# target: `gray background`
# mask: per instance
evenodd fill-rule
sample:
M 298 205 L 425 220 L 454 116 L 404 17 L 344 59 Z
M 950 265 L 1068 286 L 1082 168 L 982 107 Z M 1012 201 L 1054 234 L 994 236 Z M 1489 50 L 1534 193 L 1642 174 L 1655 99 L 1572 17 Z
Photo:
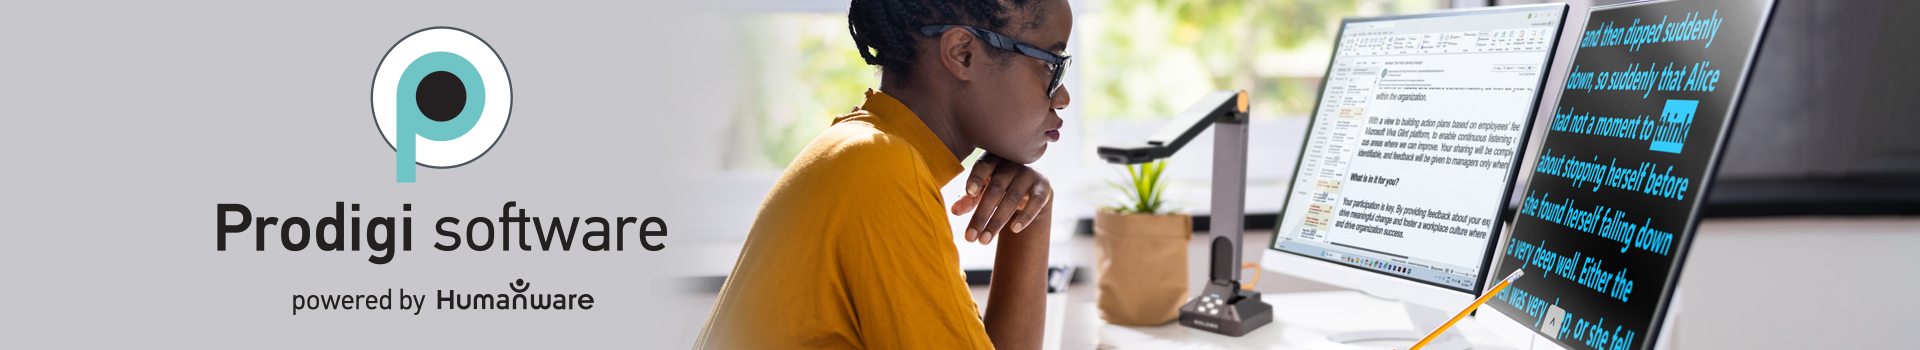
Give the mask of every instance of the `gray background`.
M 675 244 L 704 225 L 696 208 L 678 204 L 700 194 L 689 179 L 705 158 L 685 149 L 710 135 L 684 128 L 727 99 L 701 76 L 725 68 L 711 59 L 725 54 L 699 10 L 650 4 L 324 2 L 320 3 L 111 3 L 11 2 L 0 15 L 0 98 L 6 126 L 0 127 L 0 281 L 0 343 L 10 348 L 201 347 L 225 348 L 454 347 L 518 348 L 683 347 L 684 339 L 662 339 L 698 329 L 700 319 L 685 319 L 672 301 Z M 368 110 L 371 76 L 386 50 L 406 34 L 430 26 L 455 26 L 476 34 L 493 46 L 508 67 L 515 95 L 510 124 L 490 154 L 454 170 L 420 168 L 417 184 L 394 183 L 393 150 L 383 141 Z M 512 200 L 532 216 L 658 216 L 671 225 L 666 251 L 648 252 L 631 242 L 625 252 L 437 251 L 431 222 L 442 216 L 498 216 L 500 204 Z M 400 203 L 414 203 L 414 247 L 384 266 L 367 263 L 368 252 L 284 251 L 270 232 L 267 252 L 254 252 L 252 234 L 230 236 L 229 251 L 215 251 L 215 203 L 243 203 L 259 216 L 320 218 L 331 214 L 333 201 L 364 204 L 360 217 L 400 214 Z M 517 279 L 533 283 L 528 293 L 592 293 L 598 301 L 593 310 L 426 310 L 417 316 L 398 310 L 289 312 L 294 294 L 371 294 L 404 287 L 412 295 L 453 288 L 463 293 L 512 293 L 503 285 Z

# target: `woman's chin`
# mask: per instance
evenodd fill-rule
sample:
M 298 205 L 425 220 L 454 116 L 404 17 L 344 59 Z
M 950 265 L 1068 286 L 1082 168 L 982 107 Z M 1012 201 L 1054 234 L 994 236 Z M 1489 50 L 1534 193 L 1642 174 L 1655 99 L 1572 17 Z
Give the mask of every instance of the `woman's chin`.
M 1025 153 L 1029 155 L 1023 159 L 1016 159 L 1009 157 L 1005 157 L 1008 159 L 1023 164 L 1030 164 L 1035 162 L 1041 158 L 1045 153 L 1049 145 L 1046 143 L 1041 143 L 1030 151 Z
M 1050 144 L 1044 139 L 1039 140 L 1025 145 L 1006 147 L 1010 149 L 995 150 L 990 147 L 983 147 L 989 153 L 997 155 L 1006 160 L 1021 164 L 1030 164 L 1039 160 L 1045 154 Z

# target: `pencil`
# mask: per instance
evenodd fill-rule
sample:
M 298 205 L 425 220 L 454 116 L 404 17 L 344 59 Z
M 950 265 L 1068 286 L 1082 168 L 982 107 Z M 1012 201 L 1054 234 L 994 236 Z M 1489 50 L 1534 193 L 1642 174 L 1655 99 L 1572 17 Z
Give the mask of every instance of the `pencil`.
M 1458 321 L 1462 319 L 1468 315 L 1478 307 L 1483 304 L 1520 277 L 1524 275 L 1524 269 L 1518 269 L 1490 289 L 1482 296 L 1476 300 L 1451 319 L 1433 331 L 1424 338 L 1408 349 L 1411 350 L 1418 350 L 1436 338 Z

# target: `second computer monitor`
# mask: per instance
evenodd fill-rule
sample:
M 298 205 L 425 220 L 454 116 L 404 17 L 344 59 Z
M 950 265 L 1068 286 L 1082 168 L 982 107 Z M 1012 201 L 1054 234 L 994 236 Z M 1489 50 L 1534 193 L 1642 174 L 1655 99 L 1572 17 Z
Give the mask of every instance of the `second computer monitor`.
M 1567 7 L 1554 4 L 1375 18 L 1351 18 L 1344 20 L 1277 227 L 1261 265 L 1269 269 L 1435 308 L 1461 308 L 1483 287 L 1496 237 L 1500 235 L 1500 211 L 1513 182 L 1530 124 L 1543 87 Z

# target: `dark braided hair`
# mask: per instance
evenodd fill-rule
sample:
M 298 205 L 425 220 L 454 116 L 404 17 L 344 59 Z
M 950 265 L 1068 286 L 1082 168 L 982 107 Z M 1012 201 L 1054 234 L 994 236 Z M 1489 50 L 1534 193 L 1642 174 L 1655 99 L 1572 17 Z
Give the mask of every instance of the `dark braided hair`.
M 929 25 L 955 24 L 972 26 L 1004 34 L 1008 21 L 1008 11 L 1014 9 L 1028 9 L 1040 1 L 1034 0 L 852 0 L 848 14 L 849 31 L 861 56 L 867 64 L 878 66 L 886 73 L 909 76 L 918 53 L 916 43 L 925 36 L 920 33 L 920 28 Z M 1038 27 L 1038 13 L 1033 16 L 1035 22 L 1027 23 L 1025 28 Z M 1005 53 L 998 50 L 987 50 L 997 57 Z

